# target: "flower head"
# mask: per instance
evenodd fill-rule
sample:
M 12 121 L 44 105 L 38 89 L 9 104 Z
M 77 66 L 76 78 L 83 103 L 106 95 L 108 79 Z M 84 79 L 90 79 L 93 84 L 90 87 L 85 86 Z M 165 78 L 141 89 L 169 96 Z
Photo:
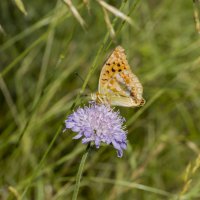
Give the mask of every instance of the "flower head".
M 123 157 L 123 149 L 126 149 L 127 143 L 126 136 L 126 132 L 123 128 L 123 122 L 126 120 L 120 116 L 119 113 L 111 109 L 108 105 L 92 103 L 90 105 L 83 108 L 78 108 L 75 112 L 68 116 L 67 120 L 65 122 L 66 129 L 70 129 L 74 132 L 79 133 L 72 139 L 77 139 L 82 138 L 82 143 L 87 143 L 92 142 L 96 145 L 96 149 L 100 147 L 101 142 L 108 144 L 112 144 L 117 151 L 119 157 Z

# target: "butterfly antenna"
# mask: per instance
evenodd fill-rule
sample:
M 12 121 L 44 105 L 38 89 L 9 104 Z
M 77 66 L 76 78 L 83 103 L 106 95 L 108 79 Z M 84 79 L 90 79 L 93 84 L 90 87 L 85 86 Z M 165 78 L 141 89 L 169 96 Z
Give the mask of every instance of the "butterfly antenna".
M 84 79 L 76 72 L 75 71 L 75 75 L 84 83 Z M 88 84 L 86 86 L 91 92 L 92 90 Z M 86 96 L 88 95 L 83 95 Z

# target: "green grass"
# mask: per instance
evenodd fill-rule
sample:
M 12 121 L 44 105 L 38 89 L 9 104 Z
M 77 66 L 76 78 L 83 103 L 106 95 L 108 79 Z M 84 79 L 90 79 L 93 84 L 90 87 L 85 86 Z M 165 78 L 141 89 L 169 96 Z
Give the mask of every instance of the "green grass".
M 110 146 L 101 146 L 99 150 L 92 148 L 89 153 L 85 165 L 78 195 L 78 199 L 140 200 L 171 199 L 200 199 L 200 83 L 200 38 L 195 29 L 195 24 L 193 18 L 193 5 L 192 1 L 153 0 L 149 1 L 105 1 L 119 10 L 112 13 L 96 1 L 90 1 L 89 9 L 81 0 L 72 1 L 79 14 L 78 17 L 71 11 L 71 7 L 62 1 L 23 1 L 27 13 L 26 17 L 12 1 L 2 1 L 0 8 L 1 23 L 0 42 L 0 101 L 1 105 L 0 122 L 0 199 L 30 199 L 43 200 L 72 199 L 76 176 L 85 147 L 79 140 L 71 140 L 75 134 L 69 131 L 62 133 L 64 120 L 74 109 L 88 102 L 87 95 L 97 90 L 99 74 L 105 60 L 115 46 L 120 45 L 125 48 L 130 66 L 143 85 L 146 104 L 141 108 L 127 108 L 119 107 L 122 116 L 126 118 L 126 124 L 128 132 L 128 148 L 121 159 L 117 158 L 115 150 Z M 124 20 L 116 16 L 120 10 L 123 14 Z M 104 16 L 105 12 L 110 21 Z

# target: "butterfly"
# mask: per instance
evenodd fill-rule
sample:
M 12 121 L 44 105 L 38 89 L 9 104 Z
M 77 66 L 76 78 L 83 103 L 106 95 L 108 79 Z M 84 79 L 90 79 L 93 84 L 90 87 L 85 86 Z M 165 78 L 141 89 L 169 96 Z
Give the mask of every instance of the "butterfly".
M 114 106 L 133 107 L 142 106 L 145 104 L 145 100 L 142 96 L 143 92 L 143 88 L 142 85 L 136 75 L 133 74 L 127 60 L 126 56 L 125 51 L 121 46 L 117 46 L 107 60 L 104 65 L 101 71 L 99 80 L 98 91 L 97 93 L 91 94 L 91 98 L 98 103 L 108 104 Z

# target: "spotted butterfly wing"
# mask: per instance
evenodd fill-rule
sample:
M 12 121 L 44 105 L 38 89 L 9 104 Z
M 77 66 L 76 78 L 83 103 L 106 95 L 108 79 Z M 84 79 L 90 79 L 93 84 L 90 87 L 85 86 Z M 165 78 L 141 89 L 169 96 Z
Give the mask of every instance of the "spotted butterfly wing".
M 103 67 L 100 76 L 99 81 L 98 92 L 93 98 L 102 103 L 118 106 L 131 107 L 140 106 L 144 105 L 145 101 L 142 96 L 143 90 L 143 88 L 139 80 L 133 73 L 130 68 L 130 67 L 126 58 L 125 51 L 121 46 L 117 46 L 106 62 Z

